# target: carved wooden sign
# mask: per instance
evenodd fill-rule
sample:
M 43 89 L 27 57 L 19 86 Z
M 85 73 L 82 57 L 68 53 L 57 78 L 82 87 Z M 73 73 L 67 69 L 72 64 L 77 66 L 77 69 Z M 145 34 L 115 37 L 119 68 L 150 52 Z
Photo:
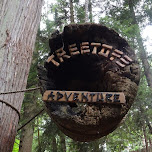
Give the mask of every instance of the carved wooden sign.
M 90 53 L 95 55 L 104 56 L 102 57 L 106 58 L 111 61 L 115 60 L 115 63 L 119 66 L 123 68 L 127 65 L 129 65 L 133 60 L 129 57 L 126 55 L 121 51 L 112 47 L 112 46 L 105 44 L 98 43 L 92 42 L 93 43 L 86 42 L 82 42 L 82 43 L 77 45 L 76 43 L 69 45 L 68 47 L 70 55 L 67 55 L 65 51 L 64 52 L 63 47 L 55 51 L 55 54 L 52 54 L 47 60 L 48 63 L 51 62 L 56 66 L 59 66 L 60 64 L 60 63 L 64 62 L 65 57 L 67 59 L 71 58 L 71 56 L 75 56 L 76 55 Z M 57 57 L 59 61 L 58 63 L 55 59 L 55 57 Z M 79 50 L 78 48 L 79 48 L 81 49 Z M 78 47 L 76 46 L 80 46 Z
M 81 141 L 86 142 L 95 140 L 107 135 L 116 129 L 130 108 L 135 99 L 140 78 L 140 74 L 139 65 L 136 59 L 134 51 L 131 48 L 126 40 L 119 36 L 120 35 L 113 30 L 99 24 L 72 24 L 64 27 L 64 29 L 62 33 L 55 31 L 49 40 L 50 51 L 46 60 L 44 66 L 38 68 L 39 77 L 43 95 L 43 100 L 47 109 L 47 111 L 50 116 L 55 122 L 61 131 L 68 136 L 77 141 Z
M 75 91 L 64 91 L 50 90 L 46 90 L 43 96 L 43 101 L 48 102 L 90 102 L 103 103 L 124 104 L 126 102 L 125 98 L 124 93 L 118 92 L 91 92 Z

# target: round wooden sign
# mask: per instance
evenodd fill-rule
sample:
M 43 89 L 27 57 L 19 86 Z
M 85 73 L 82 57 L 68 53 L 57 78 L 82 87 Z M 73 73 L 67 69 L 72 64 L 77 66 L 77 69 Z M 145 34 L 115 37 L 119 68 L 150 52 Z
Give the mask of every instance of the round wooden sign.
M 56 32 L 52 34 L 49 44 L 51 50 L 44 67 L 39 67 L 39 77 L 42 88 L 43 100 L 45 103 L 48 113 L 62 131 L 68 136 L 77 141 L 91 141 L 97 139 L 110 133 L 117 128 L 120 123 L 130 108 L 135 98 L 139 81 L 139 66 L 135 58 L 134 52 L 130 47 L 125 39 L 121 38 L 115 31 L 111 30 L 104 26 L 97 24 L 73 24 L 71 25 L 65 26 L 63 33 Z

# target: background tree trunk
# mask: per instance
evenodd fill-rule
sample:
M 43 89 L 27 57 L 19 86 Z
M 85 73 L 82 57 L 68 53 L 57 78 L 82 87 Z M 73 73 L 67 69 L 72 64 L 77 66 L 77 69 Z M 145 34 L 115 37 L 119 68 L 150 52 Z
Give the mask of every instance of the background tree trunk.
M 88 5 L 89 13 L 89 19 L 91 23 L 93 22 L 93 18 L 92 7 L 92 2 L 93 1 L 89 0 L 89 7 Z
M 40 19 L 42 0 L 34 0 L 26 1 L 22 0 L 18 1 L 14 0 L 1 0 L 0 5 L 0 28 L 1 26 L 0 33 L 1 37 L 0 46 L 0 86 L 0 92 L 5 92 L 25 89 L 31 61 L 34 48 L 35 39 Z M 19 111 L 21 110 L 22 102 L 24 97 L 24 93 L 18 93 L 14 94 L 0 95 L 0 133 L 1 131 L 0 138 L 0 152 L 8 152 L 12 151 L 13 146 L 16 132 L 16 127 L 18 123 L 19 117 L 17 112 L 6 103 L 8 103 L 14 107 Z
M 24 127 L 21 132 L 20 144 L 19 148 L 19 152 L 31 152 L 32 150 L 33 132 L 34 134 L 34 121 L 32 121 Z M 22 118 L 24 123 L 26 122 L 33 117 L 35 113 L 37 113 L 35 108 L 36 106 L 37 97 L 36 94 L 37 92 L 35 91 L 31 93 L 28 93 L 25 95 L 24 102 L 25 100 L 24 105 L 24 109 L 23 118 Z
M 57 146 L 56 139 L 57 138 L 53 137 L 52 142 L 52 152 L 57 152 Z
M 29 123 L 29 124 L 25 126 L 22 130 L 23 130 L 22 133 L 20 141 L 19 152 L 31 152 L 32 151 L 32 147 L 33 135 L 34 131 L 33 126 L 32 124 L 34 123 Z
M 61 132 L 60 137 L 61 150 L 64 152 L 66 152 L 66 146 L 65 137 Z
M 73 0 L 69 0 L 70 6 L 70 22 L 73 23 L 74 23 L 74 13 L 73 4 Z
M 85 0 L 85 22 L 88 22 L 89 18 L 88 20 L 88 7 L 89 1 L 87 0 Z
M 144 70 L 144 71 L 148 85 L 151 89 L 152 87 L 152 73 L 150 69 L 150 65 L 147 59 L 147 54 L 145 49 L 144 46 L 142 38 L 140 31 L 140 29 L 138 23 L 136 19 L 136 17 L 134 9 L 133 1 L 131 0 L 129 0 L 129 7 L 132 18 L 132 24 L 138 25 L 137 26 L 137 32 L 136 37 L 139 48 L 140 59 L 141 59 Z
M 145 142 L 146 152 L 148 152 L 148 141 L 147 140 L 146 129 L 144 121 L 143 124 L 144 122 L 143 126 L 143 130 L 144 138 Z

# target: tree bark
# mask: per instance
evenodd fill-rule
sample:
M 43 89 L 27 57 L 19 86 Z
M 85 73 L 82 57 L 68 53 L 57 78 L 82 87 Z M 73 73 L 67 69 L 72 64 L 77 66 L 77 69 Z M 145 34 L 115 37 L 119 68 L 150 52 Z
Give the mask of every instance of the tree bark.
M 88 0 L 85 0 L 85 22 L 88 22 L 88 2 L 89 4 Z
M 100 152 L 99 148 L 99 144 L 96 140 L 94 143 L 94 151 L 96 152 Z
M 150 138 L 149 136 L 149 140 L 150 148 L 152 148 L 152 143 Z
M 57 152 L 57 146 L 56 139 L 57 138 L 53 137 L 52 142 L 52 152 Z
M 129 4 L 129 7 L 132 18 L 132 24 L 133 24 L 137 25 L 137 29 L 138 27 L 136 37 L 139 48 L 140 58 L 141 59 L 144 70 L 144 71 L 148 85 L 151 89 L 152 87 L 152 73 L 150 69 L 150 65 L 147 59 L 147 55 L 146 51 L 144 47 L 143 41 L 141 36 L 140 29 L 138 23 L 136 19 L 135 10 L 134 12 L 133 2 L 132 0 L 128 0 Z
M 93 18 L 92 7 L 92 2 L 93 1 L 89 0 L 89 7 L 88 5 L 89 9 L 89 19 L 91 23 L 93 22 Z
M 143 118 L 146 122 L 146 126 L 147 125 L 149 129 L 149 133 L 152 134 L 152 127 L 146 114 L 145 115 L 145 110 L 140 104 L 140 111 L 143 116 Z
M 65 138 L 63 134 L 60 134 L 60 138 L 61 150 L 64 152 L 66 152 L 66 145 Z
M 20 141 L 19 152 L 31 152 L 32 150 L 32 145 L 33 137 L 34 129 L 32 124 L 34 123 L 30 123 L 24 127 L 22 133 Z
M 74 23 L 74 13 L 73 4 L 73 0 L 69 0 L 70 6 L 70 22 L 73 23 Z
M 33 52 L 36 35 L 40 19 L 42 0 L 28 0 L 26 1 L 22 0 L 18 1 L 14 0 L 1 0 L 0 5 L 0 33 L 1 37 L 0 46 L 0 86 L 0 92 L 5 92 L 25 89 L 26 87 L 27 79 L 28 75 Z M 0 138 L 0 152 L 8 152 L 12 151 L 13 146 L 16 132 L 16 128 L 18 123 L 19 117 L 17 111 L 13 107 L 20 111 L 22 103 L 24 97 L 24 93 L 16 93 L 14 94 L 0 95 L 0 133 L 1 131 Z
M 146 152 L 148 152 L 148 142 L 146 132 L 146 128 L 144 123 L 143 125 L 143 131 L 145 143 L 145 146 Z
M 31 122 L 24 127 L 21 132 L 21 137 L 20 141 L 19 152 L 31 152 L 32 150 L 33 132 L 34 134 L 34 121 Z M 36 90 L 35 92 L 26 94 L 25 98 L 24 102 L 25 100 L 24 109 L 23 118 L 24 122 L 30 119 L 34 116 L 36 109 L 35 110 L 36 104 L 36 102 L 37 98 L 35 94 L 36 94 Z
M 39 125 L 39 121 L 37 117 L 37 127 L 38 139 L 38 143 L 39 151 L 41 152 L 41 148 L 40 135 Z

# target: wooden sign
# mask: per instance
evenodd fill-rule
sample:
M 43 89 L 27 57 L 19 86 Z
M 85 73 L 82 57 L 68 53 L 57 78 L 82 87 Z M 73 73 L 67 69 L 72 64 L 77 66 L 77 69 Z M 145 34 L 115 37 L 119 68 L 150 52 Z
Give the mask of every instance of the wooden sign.
M 69 51 L 70 55 L 70 56 L 65 53 L 67 52 L 63 50 L 65 49 L 62 47 L 54 52 L 57 55 L 52 54 L 52 55 L 48 57 L 47 61 L 48 63 L 51 62 L 56 66 L 59 67 L 57 66 L 61 65 L 59 64 L 64 62 L 64 59 L 68 59 L 72 57 L 71 56 L 73 56 L 81 54 L 81 55 L 87 53 L 91 54 L 95 54 L 103 57 L 106 58 L 111 61 L 115 61 L 115 62 L 119 67 L 124 68 L 125 66 L 130 64 L 133 60 L 129 57 L 126 55 L 121 51 L 117 49 L 113 48 L 114 47 L 106 44 L 104 44 L 93 42 L 91 43 L 87 42 L 83 42 L 79 44 L 77 44 L 75 43 L 68 46 Z M 56 56 L 59 60 L 59 62 L 58 62 L 55 60 Z M 80 51 L 77 46 L 77 45 L 79 45 Z M 91 51 L 91 47 L 93 47 L 93 48 Z
M 43 96 L 43 101 L 48 102 L 87 102 L 104 103 L 109 103 L 118 104 L 122 104 L 126 103 L 126 102 L 125 98 L 124 93 L 120 92 L 93 92 L 77 91 L 66 91 L 50 90 L 46 90 Z

